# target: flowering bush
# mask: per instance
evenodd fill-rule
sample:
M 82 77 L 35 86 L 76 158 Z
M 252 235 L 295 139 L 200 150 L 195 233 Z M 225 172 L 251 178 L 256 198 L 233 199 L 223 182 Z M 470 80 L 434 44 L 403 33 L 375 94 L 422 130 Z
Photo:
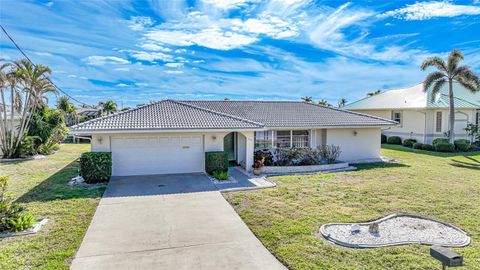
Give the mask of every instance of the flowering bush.
M 261 161 L 264 166 L 294 166 L 315 165 L 329 163 L 327 164 L 333 163 L 337 160 L 341 152 L 339 146 L 329 145 L 325 145 L 317 148 L 281 148 L 258 150 L 255 153 L 255 161 Z

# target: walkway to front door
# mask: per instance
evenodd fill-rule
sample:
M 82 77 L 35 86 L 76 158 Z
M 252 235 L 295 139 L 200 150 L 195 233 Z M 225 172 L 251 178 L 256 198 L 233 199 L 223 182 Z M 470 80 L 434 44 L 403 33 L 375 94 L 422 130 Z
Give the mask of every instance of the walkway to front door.
M 75 259 L 72 263 L 71 269 L 223 269 L 286 269 L 258 240 L 204 174 L 170 175 L 118 177 L 112 179 L 100 203 Z

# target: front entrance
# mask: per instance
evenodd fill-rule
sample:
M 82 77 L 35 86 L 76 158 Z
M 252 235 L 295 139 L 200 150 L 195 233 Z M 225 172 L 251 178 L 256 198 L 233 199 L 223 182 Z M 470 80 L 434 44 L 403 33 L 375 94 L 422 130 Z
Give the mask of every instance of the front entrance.
M 237 152 L 236 144 L 237 138 L 236 140 L 237 134 L 236 132 L 231 132 L 224 137 L 224 150 L 227 154 L 228 159 L 230 163 L 232 163 L 236 162 L 236 150 Z

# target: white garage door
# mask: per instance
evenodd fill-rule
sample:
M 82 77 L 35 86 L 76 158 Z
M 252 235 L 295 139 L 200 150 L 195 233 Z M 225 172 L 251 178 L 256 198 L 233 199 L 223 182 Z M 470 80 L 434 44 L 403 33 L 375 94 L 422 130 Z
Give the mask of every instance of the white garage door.
M 204 161 L 203 140 L 202 136 L 151 136 L 147 137 L 113 137 L 111 142 L 113 170 L 112 174 L 118 176 L 135 175 L 183 173 L 200 172 L 204 171 Z

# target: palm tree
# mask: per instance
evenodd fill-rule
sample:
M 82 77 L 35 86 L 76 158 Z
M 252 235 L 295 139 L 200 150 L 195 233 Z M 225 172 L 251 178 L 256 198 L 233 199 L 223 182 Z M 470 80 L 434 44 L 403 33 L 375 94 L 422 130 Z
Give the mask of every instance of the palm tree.
M 306 97 L 301 97 L 301 99 L 305 102 L 309 103 L 313 102 L 313 98 L 310 96 L 304 96 Z
M 423 89 L 426 93 L 431 87 L 431 97 L 433 101 L 444 85 L 448 83 L 449 107 L 449 130 L 448 134 L 450 142 L 453 143 L 455 137 L 454 132 L 455 116 L 453 82 L 457 82 L 471 92 L 475 93 L 480 91 L 480 80 L 477 74 L 475 74 L 467 65 L 460 66 L 459 64 L 464 58 L 461 52 L 455 49 L 449 54 L 446 64 L 444 60 L 439 57 L 429 57 L 421 64 L 421 70 L 424 71 L 431 66 L 438 69 L 428 74 L 423 83 Z
M 332 105 L 327 101 L 323 99 L 319 101 L 318 104 L 322 106 L 331 107 Z
M 63 96 L 58 98 L 57 103 L 57 109 L 59 109 L 61 113 L 61 116 L 68 126 L 72 125 L 75 121 L 76 115 L 75 110 L 75 106 L 72 104 L 67 96 Z
M 383 92 L 381 91 L 383 90 L 377 90 L 375 91 L 374 91 L 367 93 L 368 98 L 369 97 L 377 95 Z
M 102 113 L 106 115 L 111 114 L 117 112 L 117 103 L 111 100 L 109 100 L 105 102 L 99 102 L 99 106 L 102 110 Z
M 23 60 L 4 64 L 0 66 L 0 86 L 2 102 L 2 106 L 1 111 L 3 115 L 0 119 L 1 129 L 1 145 L 3 155 L 7 157 L 13 157 L 18 154 L 18 150 L 20 143 L 28 132 L 28 129 L 32 116 L 38 108 L 46 106 L 47 100 L 46 94 L 50 92 L 56 92 L 48 76 L 51 72 L 50 68 L 40 65 L 34 65 L 25 59 Z M 14 125 L 14 115 L 19 116 L 20 122 L 18 129 Z M 10 123 L 7 123 L 7 103 L 10 102 Z M 10 97 L 4 96 L 8 87 L 10 91 Z M 8 71 L 3 71 L 7 69 L 8 67 Z
M 344 98 L 341 98 L 338 102 L 338 108 L 341 108 L 345 106 L 347 102 L 348 101 Z

